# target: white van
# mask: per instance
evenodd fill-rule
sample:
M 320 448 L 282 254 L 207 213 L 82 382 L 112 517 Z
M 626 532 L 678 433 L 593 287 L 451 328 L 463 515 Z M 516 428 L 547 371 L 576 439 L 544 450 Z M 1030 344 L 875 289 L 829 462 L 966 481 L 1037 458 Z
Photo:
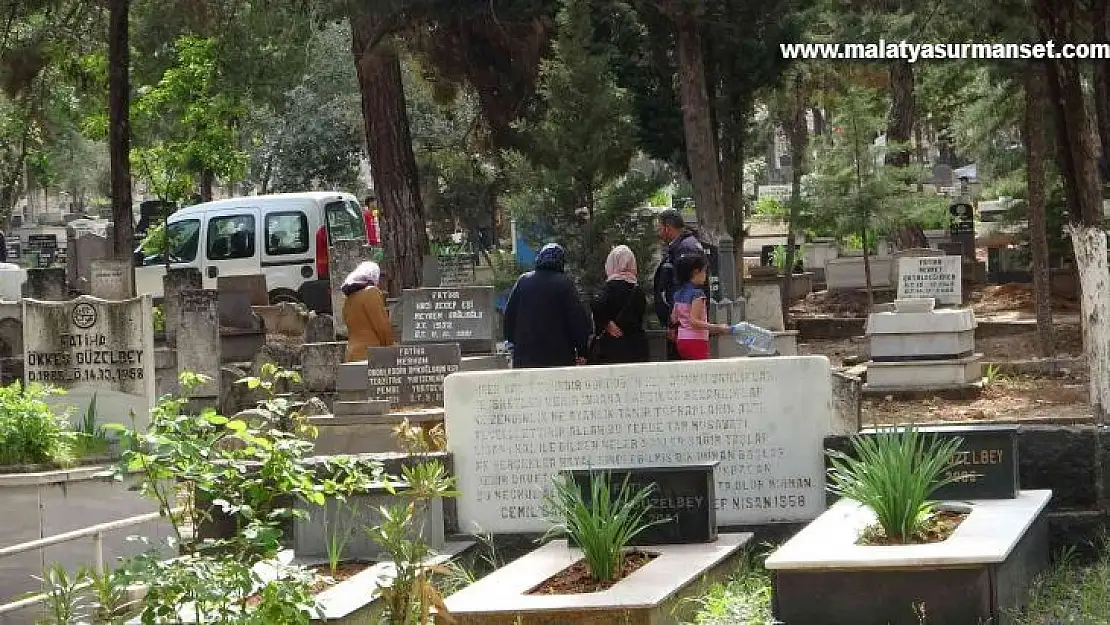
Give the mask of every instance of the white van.
M 308 192 L 232 198 L 195 205 L 178 211 L 167 219 L 167 228 L 172 247 L 169 251 L 169 266 L 175 268 L 198 268 L 202 274 L 204 289 L 215 289 L 220 276 L 265 274 L 270 302 L 300 302 L 316 312 L 331 312 L 328 245 L 339 239 L 368 239 L 363 209 L 353 195 L 335 192 Z M 143 257 L 136 269 L 136 292 L 162 297 L 166 258 L 159 256 Z

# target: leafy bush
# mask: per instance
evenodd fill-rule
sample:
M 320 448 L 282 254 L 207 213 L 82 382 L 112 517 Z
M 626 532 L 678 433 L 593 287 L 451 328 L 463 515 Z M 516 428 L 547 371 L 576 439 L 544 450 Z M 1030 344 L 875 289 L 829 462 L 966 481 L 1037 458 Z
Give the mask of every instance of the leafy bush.
M 554 536 L 565 536 L 582 549 L 587 568 L 596 582 L 610 582 L 616 580 L 625 550 L 634 538 L 650 527 L 668 521 L 664 519 L 652 521 L 644 520 L 648 509 L 647 500 L 654 488 L 654 484 L 638 490 L 631 489 L 626 478 L 614 496 L 609 473 L 591 474 L 589 498 L 585 497 L 574 480 L 566 477 L 555 478 L 553 493 L 545 497 L 545 502 L 552 510 L 554 524 L 544 536 L 545 540 Z
M 19 381 L 0 389 L 0 465 L 40 464 L 49 463 L 67 464 L 73 460 L 76 433 L 69 430 L 68 415 L 58 415 L 45 403 L 45 398 L 61 392 L 34 382 L 25 387 Z
M 765 196 L 757 200 L 754 207 L 754 214 L 759 216 L 776 217 L 782 218 L 787 216 L 789 212 L 785 204 L 773 197 Z
M 928 499 L 937 489 L 959 478 L 950 472 L 955 466 L 955 455 L 961 444 L 961 439 L 941 439 L 920 433 L 915 427 L 889 429 L 870 435 L 860 435 L 852 439 L 853 455 L 837 451 L 828 451 L 831 460 L 829 492 L 853 500 L 872 509 L 887 537 L 905 543 L 910 542 L 918 535 L 933 513 L 934 503 Z

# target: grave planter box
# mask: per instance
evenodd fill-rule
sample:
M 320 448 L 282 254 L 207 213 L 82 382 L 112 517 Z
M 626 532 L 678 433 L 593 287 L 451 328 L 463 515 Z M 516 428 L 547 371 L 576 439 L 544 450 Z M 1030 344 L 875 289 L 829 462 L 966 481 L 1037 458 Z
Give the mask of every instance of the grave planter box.
M 666 520 L 643 531 L 630 544 L 634 546 L 646 546 L 670 544 L 706 543 L 717 540 L 717 528 L 715 504 L 714 471 L 717 461 L 672 467 L 599 467 L 565 470 L 565 474 L 575 481 L 585 499 L 589 501 L 591 490 L 591 478 L 595 475 L 609 475 L 611 492 L 616 495 L 627 481 L 628 492 L 633 493 L 649 485 L 654 485 L 654 490 L 648 498 L 646 521 Z
M 4 520 L 0 525 L 0 546 L 6 547 L 99 524 L 157 511 L 157 504 L 131 488 L 127 482 L 116 481 L 108 474 L 109 466 L 93 465 L 60 470 L 43 470 L 0 474 L 0 505 Z M 44 563 L 58 563 L 73 568 L 93 563 L 94 554 L 90 539 L 60 544 L 6 558 L 0 568 L 0 603 L 5 603 L 29 592 L 40 590 L 40 584 L 30 576 L 42 574 Z M 134 557 L 147 549 L 141 543 L 128 541 L 127 536 L 137 534 L 149 536 L 154 544 L 172 533 L 169 525 L 163 518 L 119 532 L 110 532 L 104 535 L 103 544 L 104 561 L 111 563 L 122 557 Z
M 659 556 L 604 592 L 561 595 L 532 595 L 528 592 L 582 558 L 582 553 L 562 540 L 553 541 L 498 570 L 446 599 L 448 612 L 458 625 L 550 625 L 568 623 L 579 625 L 676 625 L 692 618 L 697 606 L 689 597 L 701 596 L 711 584 L 727 579 L 740 564 L 743 546 L 751 539 L 752 534 L 722 534 L 715 543 L 659 546 L 644 549 Z
M 825 625 L 919 625 L 918 611 L 923 609 L 929 621 L 949 625 L 1010 625 L 1013 613 L 1024 604 L 1033 578 L 1048 566 L 1048 547 L 1045 511 L 1052 491 L 1022 491 L 1015 499 L 970 501 L 971 513 L 946 541 L 931 544 L 898 546 L 862 546 L 855 544 L 863 530 L 876 520 L 871 510 L 851 500 L 839 501 L 769 557 L 765 565 L 772 573 L 774 617 L 788 625 L 814 623 Z

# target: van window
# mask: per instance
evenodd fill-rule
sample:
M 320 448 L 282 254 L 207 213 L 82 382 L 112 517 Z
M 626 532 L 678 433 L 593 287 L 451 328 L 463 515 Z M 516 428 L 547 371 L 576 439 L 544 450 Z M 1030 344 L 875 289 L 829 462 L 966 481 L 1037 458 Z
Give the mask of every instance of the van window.
M 248 258 L 255 256 L 255 220 L 253 215 L 233 215 L 210 218 L 208 227 L 207 250 L 208 260 L 226 260 Z
M 166 232 L 168 247 L 169 263 L 185 263 L 194 261 L 197 255 L 199 244 L 200 220 L 192 219 L 175 222 L 166 226 Z M 157 254 L 143 257 L 143 266 L 160 265 L 166 262 L 165 258 Z
M 342 201 L 329 202 L 325 207 L 329 244 L 337 240 L 352 239 L 366 240 L 366 231 L 360 212 L 352 208 L 350 203 Z
M 302 212 L 295 212 L 271 213 L 266 215 L 265 220 L 266 253 L 270 256 L 297 254 L 303 254 L 309 251 L 309 233 L 307 216 Z

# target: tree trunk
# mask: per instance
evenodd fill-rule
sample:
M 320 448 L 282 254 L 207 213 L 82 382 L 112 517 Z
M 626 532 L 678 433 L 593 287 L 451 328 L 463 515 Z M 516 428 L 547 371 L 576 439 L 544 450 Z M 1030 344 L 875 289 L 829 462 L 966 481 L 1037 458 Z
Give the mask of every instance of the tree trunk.
M 813 134 L 819 137 L 824 135 L 826 131 L 825 117 L 823 110 L 819 107 L 816 106 L 811 108 L 814 124 Z
M 134 242 L 130 160 L 129 94 L 129 36 L 128 32 L 129 0 L 109 0 L 109 46 L 108 57 L 109 69 L 108 110 L 109 122 L 108 133 L 110 165 L 110 183 L 113 226 L 113 250 L 115 258 L 122 260 L 132 258 Z
M 913 67 L 908 61 L 901 61 L 890 64 L 890 77 L 892 96 L 892 104 L 887 130 L 887 149 L 885 160 L 886 165 L 905 167 L 909 165 L 911 152 L 909 144 L 914 126 L 914 74 Z M 893 150 L 890 146 L 896 146 Z
M 1106 235 L 1102 228 L 1102 206 L 1096 159 L 1095 138 L 1090 125 L 1078 61 L 1071 59 L 1048 60 L 1048 82 L 1054 104 L 1056 124 L 1058 131 L 1059 168 L 1067 195 L 1072 226 L 1070 232 L 1074 248 L 1081 289 L 1081 307 L 1085 352 L 1090 375 L 1090 404 L 1097 420 L 1106 424 L 1110 405 L 1110 278 L 1108 274 Z M 1075 26 L 1081 13 L 1073 0 L 1036 0 L 1034 7 L 1041 36 L 1044 40 L 1077 41 Z
M 860 233 L 863 249 L 863 255 L 865 275 L 865 282 L 869 312 L 873 310 L 874 306 L 874 294 L 871 265 L 869 250 L 867 245 L 868 227 L 868 220 L 865 214 Z
M 801 74 L 795 74 L 791 104 L 791 109 L 788 113 L 787 128 L 791 149 L 792 186 L 788 222 L 788 230 L 785 259 L 786 260 L 781 292 L 784 323 L 787 327 L 790 322 L 790 310 L 794 267 L 796 263 L 797 226 L 801 216 L 801 202 L 802 178 L 805 172 L 808 144 L 807 103 L 808 99 Z
M 1026 72 L 1025 89 L 1026 103 L 1024 131 L 1024 141 L 1026 150 L 1029 224 L 1032 252 L 1032 266 L 1036 317 L 1037 321 L 1035 337 L 1037 356 L 1050 357 L 1055 354 L 1054 334 L 1052 322 L 1050 265 L 1047 232 L 1045 167 L 1047 149 L 1044 122 L 1046 95 L 1045 86 L 1045 71 L 1042 63 L 1032 62 Z
M 375 190 L 382 216 L 382 238 L 385 254 L 385 284 L 390 295 L 398 296 L 402 289 L 421 286 L 423 260 L 428 248 L 425 218 L 407 114 L 399 54 L 390 36 L 380 37 L 378 21 L 371 11 L 352 16 L 352 47 L 362 99 L 362 110 Z M 371 49 L 367 47 L 376 40 L 381 41 Z
M 702 37 L 696 15 L 685 9 L 680 9 L 672 15 L 677 30 L 678 68 L 687 157 L 700 230 L 715 244 L 720 233 L 725 231 L 722 187 L 705 72 Z
M 215 182 L 215 176 L 211 169 L 204 168 L 201 172 L 200 176 L 199 189 L 201 202 L 211 202 L 213 199 L 213 189 Z
M 1093 66 L 1094 72 L 1093 80 L 1095 109 L 1100 140 L 1100 154 L 1103 159 L 1108 172 L 1110 172 L 1110 61 L 1096 61 Z M 1110 0 L 1094 0 L 1092 12 L 1093 41 L 1097 43 L 1110 43 Z M 1106 177 L 1110 177 L 1110 173 L 1105 173 Z M 1109 180 L 1103 179 L 1104 185 Z

